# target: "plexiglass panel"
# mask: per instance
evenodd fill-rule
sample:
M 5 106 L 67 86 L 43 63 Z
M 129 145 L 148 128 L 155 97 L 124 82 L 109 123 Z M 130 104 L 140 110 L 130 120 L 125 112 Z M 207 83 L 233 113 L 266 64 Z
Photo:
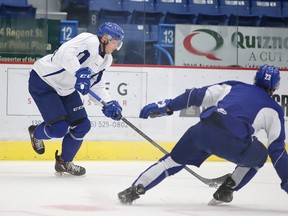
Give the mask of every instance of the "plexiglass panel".
M 288 2 L 277 0 L 273 1 L 257 0 L 51 0 L 1 0 L 0 43 L 1 61 L 15 61 L 30 62 L 46 54 L 51 53 L 66 41 L 83 32 L 90 32 L 97 35 L 99 25 L 104 22 L 115 22 L 123 28 L 125 35 L 121 50 L 113 53 L 114 59 L 114 64 L 140 64 L 163 65 L 192 66 L 230 66 L 253 67 L 266 63 L 285 68 L 288 60 L 288 42 L 287 31 L 288 15 Z

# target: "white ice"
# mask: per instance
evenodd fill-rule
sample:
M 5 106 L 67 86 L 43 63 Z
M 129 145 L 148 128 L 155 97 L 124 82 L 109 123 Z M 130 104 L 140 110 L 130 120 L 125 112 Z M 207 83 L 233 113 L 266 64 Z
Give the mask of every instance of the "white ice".
M 256 175 L 252 181 L 243 189 L 234 193 L 234 199 L 231 203 L 214 206 L 207 205 L 216 189 L 208 187 L 185 170 L 183 170 L 175 175 L 165 179 L 162 183 L 150 190 L 131 205 L 121 205 L 117 198 L 117 193 L 129 187 L 136 177 L 154 162 L 141 162 L 137 161 L 121 162 L 96 162 L 76 161 L 76 163 L 85 167 L 87 171 L 86 177 L 62 176 L 58 177 L 54 175 L 54 162 L 24 161 L 0 161 L 0 216 L 99 216 L 212 216 L 261 216 L 269 216 L 288 215 L 288 195 L 280 189 L 280 181 L 271 163 L 267 163 Z M 234 170 L 234 165 L 226 162 L 205 162 L 201 168 L 190 167 L 194 171 L 204 177 L 209 178 L 218 177 Z

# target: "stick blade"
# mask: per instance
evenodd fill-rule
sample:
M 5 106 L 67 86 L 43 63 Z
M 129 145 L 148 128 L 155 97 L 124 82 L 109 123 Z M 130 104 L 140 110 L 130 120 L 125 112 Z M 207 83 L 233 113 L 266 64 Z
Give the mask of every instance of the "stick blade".
M 217 178 L 210 179 L 206 179 L 204 180 L 203 178 L 203 182 L 208 185 L 209 185 L 209 187 L 217 188 L 230 176 L 232 175 L 229 172 L 228 174 L 221 176 Z

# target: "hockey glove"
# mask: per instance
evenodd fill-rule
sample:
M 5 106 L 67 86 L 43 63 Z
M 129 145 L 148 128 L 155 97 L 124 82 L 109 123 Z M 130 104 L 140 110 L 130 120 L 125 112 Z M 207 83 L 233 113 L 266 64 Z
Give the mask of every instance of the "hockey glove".
M 78 70 L 77 70 L 75 75 L 77 79 L 76 78 L 75 89 L 78 91 L 83 95 L 85 95 L 89 92 L 90 86 L 90 82 L 92 71 L 89 67 L 84 67 L 86 68 L 81 68 Z
M 122 113 L 122 108 L 117 101 L 111 101 L 107 103 L 107 106 L 104 106 L 102 109 L 102 111 L 106 117 L 110 118 L 117 121 L 121 119 L 122 116 L 121 111 Z
M 152 118 L 164 116 L 168 115 L 172 115 L 173 113 L 173 111 L 169 108 L 169 104 L 171 100 L 169 99 L 164 100 L 166 101 L 160 101 L 156 103 L 152 103 L 145 106 L 144 106 L 140 112 L 139 118 L 147 119 L 148 117 Z
M 284 182 L 281 183 L 281 188 L 285 191 L 286 191 L 287 194 L 288 192 L 288 181 Z

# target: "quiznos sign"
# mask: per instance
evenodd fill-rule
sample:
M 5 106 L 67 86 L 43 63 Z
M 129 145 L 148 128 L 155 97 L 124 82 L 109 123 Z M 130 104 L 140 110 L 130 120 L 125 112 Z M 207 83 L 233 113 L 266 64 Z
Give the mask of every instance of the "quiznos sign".
M 286 68 L 288 60 L 288 43 L 287 30 L 282 28 L 242 27 L 237 28 L 229 26 L 205 26 L 193 25 L 189 26 L 185 25 L 176 25 L 175 30 L 175 35 L 176 39 L 175 46 L 175 65 L 194 66 L 226 66 L 235 65 L 249 67 L 257 67 L 264 64 L 271 64 L 280 67 Z

